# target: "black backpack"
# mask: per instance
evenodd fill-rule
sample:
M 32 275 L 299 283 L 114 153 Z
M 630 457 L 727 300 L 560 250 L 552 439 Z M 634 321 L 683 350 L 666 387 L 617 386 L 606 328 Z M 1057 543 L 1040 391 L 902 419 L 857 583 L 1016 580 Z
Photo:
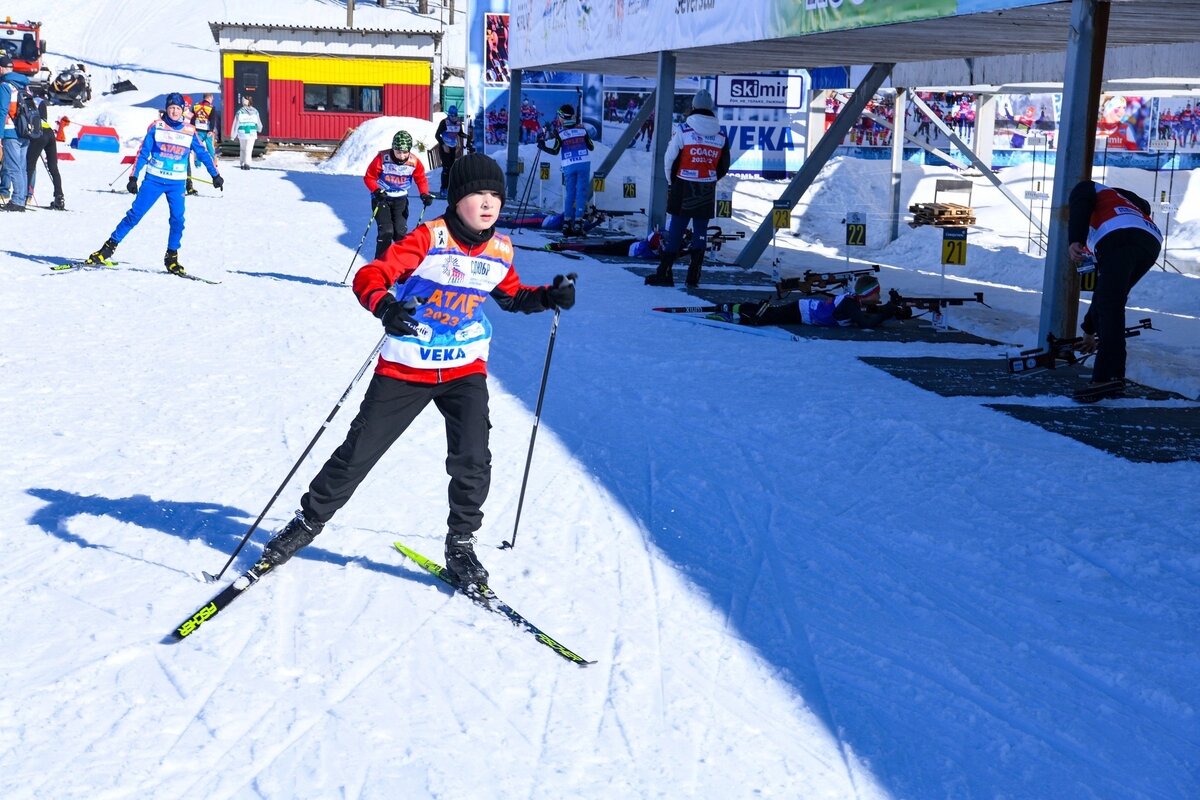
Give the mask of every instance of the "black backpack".
M 37 99 L 27 91 L 21 91 L 17 96 L 17 109 L 16 114 L 13 118 L 17 136 L 23 139 L 40 139 L 43 131 L 41 115 L 38 104 Z

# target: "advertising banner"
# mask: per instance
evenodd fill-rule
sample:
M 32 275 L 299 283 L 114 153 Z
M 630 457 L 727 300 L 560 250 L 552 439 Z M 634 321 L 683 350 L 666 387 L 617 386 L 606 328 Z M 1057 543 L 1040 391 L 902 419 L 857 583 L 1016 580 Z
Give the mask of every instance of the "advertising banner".
M 512 0 L 512 43 L 510 53 L 513 67 L 523 69 L 544 64 L 737 43 L 1007 9 L 1042 4 L 1048 0 L 757 0 L 672 0 L 665 2 L 646 0 Z
M 773 3 L 775 18 L 775 36 L 790 36 L 849 29 L 955 15 L 958 9 L 958 0 L 799 0 L 795 2 Z
M 1161 142 L 1160 147 L 1168 145 L 1183 152 L 1200 152 L 1200 97 L 1161 97 L 1156 99 L 1157 107 L 1155 117 L 1155 138 Z
M 730 108 L 737 107 L 756 108 L 803 109 L 805 102 L 802 79 L 797 76 L 781 75 L 751 75 L 722 75 L 717 77 L 717 89 L 715 102 L 719 108 Z
M 1098 114 L 1096 134 L 1097 139 L 1096 151 L 1111 150 L 1149 151 L 1151 98 L 1136 96 L 1106 96 L 1102 97 Z

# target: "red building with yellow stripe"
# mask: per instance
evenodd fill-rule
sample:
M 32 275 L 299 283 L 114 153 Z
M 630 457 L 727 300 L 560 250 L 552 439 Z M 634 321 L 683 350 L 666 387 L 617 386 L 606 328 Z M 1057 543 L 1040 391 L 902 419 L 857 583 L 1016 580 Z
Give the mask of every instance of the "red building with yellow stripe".
M 249 95 L 263 122 L 263 135 L 274 141 L 321 143 L 340 141 L 348 130 L 378 116 L 404 116 L 429 119 L 440 87 L 436 86 L 433 64 L 440 61 L 441 32 L 213 22 L 209 24 L 220 51 L 224 138 L 243 96 Z

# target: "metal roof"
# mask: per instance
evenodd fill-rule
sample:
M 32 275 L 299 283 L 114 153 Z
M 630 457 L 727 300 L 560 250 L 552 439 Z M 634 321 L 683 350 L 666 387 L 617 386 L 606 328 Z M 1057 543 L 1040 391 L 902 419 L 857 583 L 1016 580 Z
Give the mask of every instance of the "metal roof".
M 860 64 L 921 62 L 936 59 L 961 59 L 1066 50 L 1072 2 L 1062 0 L 1028 7 L 776 39 L 674 50 L 677 77 L 698 76 Z M 1200 0 L 1111 0 L 1107 47 L 1200 42 Z M 617 57 L 526 66 L 526 69 L 554 70 L 651 77 L 657 74 L 657 52 Z
M 276 31 L 284 31 L 292 33 L 305 32 L 333 32 L 347 34 L 397 36 L 428 36 L 440 41 L 443 35 L 441 29 L 419 30 L 385 29 L 377 28 L 351 28 L 336 26 L 319 26 L 281 23 L 249 23 L 227 22 L 210 22 L 209 26 L 215 42 L 220 43 L 220 33 L 222 29 L 258 30 L 268 33 Z

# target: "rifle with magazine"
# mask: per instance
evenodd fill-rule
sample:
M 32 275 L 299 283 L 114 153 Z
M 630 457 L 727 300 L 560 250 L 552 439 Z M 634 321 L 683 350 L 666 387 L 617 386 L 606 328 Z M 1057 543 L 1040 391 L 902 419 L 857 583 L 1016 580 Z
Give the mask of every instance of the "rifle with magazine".
M 1080 348 L 1086 337 L 1059 338 L 1049 333 L 1046 347 L 1023 351 L 1017 355 L 1007 357 L 1008 373 L 1021 376 L 1058 368 L 1060 360 L 1066 366 L 1082 364 L 1093 352 L 1080 353 Z M 1124 338 L 1131 338 L 1140 335 L 1142 330 L 1155 330 L 1150 318 L 1144 318 L 1137 323 L 1124 329 Z
M 898 306 L 906 306 L 913 309 L 940 314 L 942 310 L 950 306 L 960 306 L 970 302 L 976 302 L 988 307 L 983 298 L 983 292 L 975 292 L 971 297 L 902 296 L 894 289 L 889 291 L 889 301 Z
M 777 297 L 781 298 L 793 291 L 797 291 L 803 294 L 811 294 L 844 288 L 862 276 L 871 275 L 880 271 L 879 265 L 874 265 L 869 268 L 842 271 L 816 272 L 809 270 L 799 277 L 792 277 L 781 280 L 776 284 Z

